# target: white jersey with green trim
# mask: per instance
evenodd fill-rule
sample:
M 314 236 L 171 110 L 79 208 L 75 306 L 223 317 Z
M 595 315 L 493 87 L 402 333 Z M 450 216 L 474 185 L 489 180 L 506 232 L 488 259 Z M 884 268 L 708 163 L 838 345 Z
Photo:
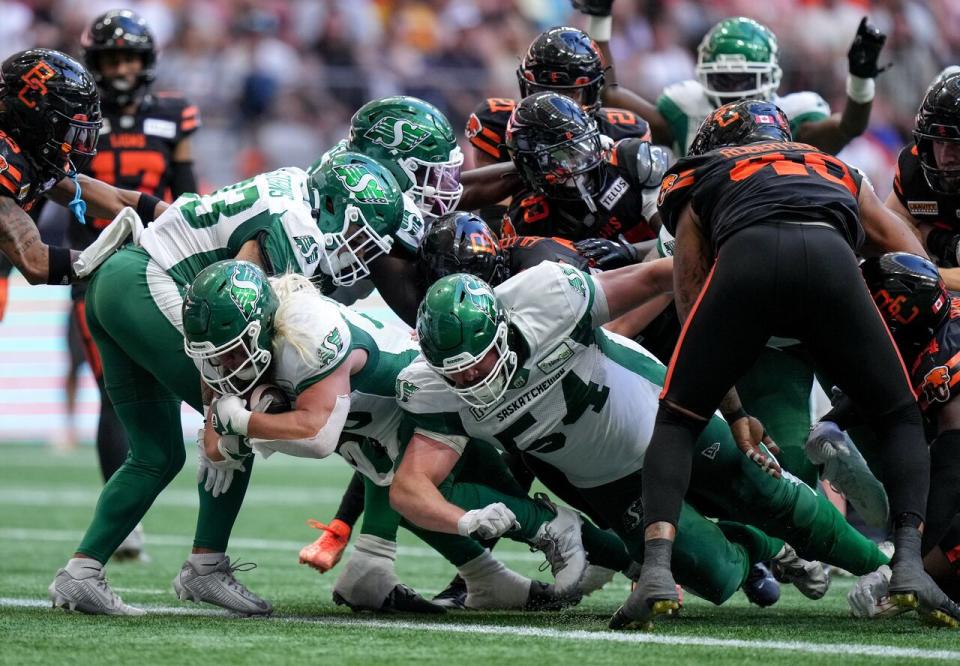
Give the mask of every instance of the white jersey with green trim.
M 702 84 L 697 80 L 687 80 L 666 86 L 655 104 L 658 110 L 670 126 L 674 139 L 672 149 L 678 157 L 686 154 L 701 124 L 716 108 L 704 91 Z M 792 132 L 796 132 L 803 123 L 822 120 L 830 116 L 830 106 L 819 94 L 809 91 L 804 91 L 781 96 L 774 94 L 771 101 L 783 110 L 789 119 Z
M 189 284 L 200 270 L 217 261 L 235 257 L 242 244 L 263 232 L 267 234 L 265 251 L 275 273 L 294 271 L 309 277 L 313 275 L 319 264 L 323 237 L 312 214 L 307 187 L 307 174 L 302 169 L 289 167 L 255 176 L 207 195 L 187 194 L 180 197 L 159 217 L 144 230 L 140 244 L 160 266 L 179 282 Z
M 353 350 L 361 349 L 367 352 L 367 360 L 362 370 L 351 376 L 350 411 L 336 451 L 353 467 L 378 485 L 387 486 L 393 481 L 393 464 L 399 453 L 398 429 L 402 414 L 395 400 L 397 376 L 419 353 L 418 346 L 409 333 L 352 310 L 326 297 L 319 297 L 314 307 L 300 309 L 287 315 L 284 325 L 287 330 L 312 331 L 311 335 L 298 338 L 299 348 L 286 337 L 277 334 L 273 342 L 273 379 L 293 403 L 302 392 L 331 373 L 345 361 Z M 303 342 L 308 339 L 314 341 L 311 345 Z
M 404 390 L 397 399 L 419 433 L 448 445 L 462 453 L 470 437 L 535 455 L 562 471 L 574 486 L 588 488 L 606 484 L 642 468 L 645 451 L 652 433 L 665 367 L 633 341 L 598 328 L 609 318 L 594 278 L 572 267 L 546 261 L 515 276 L 494 289 L 507 312 L 520 365 L 504 397 L 492 407 L 481 409 L 466 405 L 421 357 L 401 373 L 396 384 Z

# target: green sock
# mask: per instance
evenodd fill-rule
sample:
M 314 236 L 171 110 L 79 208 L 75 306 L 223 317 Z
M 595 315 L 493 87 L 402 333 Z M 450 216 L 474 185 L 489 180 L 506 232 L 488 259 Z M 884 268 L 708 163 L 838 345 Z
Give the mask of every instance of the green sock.
M 364 508 L 362 524 L 360 533 L 376 536 L 387 541 L 396 541 L 401 518 L 400 514 L 391 507 L 389 501 L 389 487 L 379 487 L 368 478 L 363 476 L 364 490 Z

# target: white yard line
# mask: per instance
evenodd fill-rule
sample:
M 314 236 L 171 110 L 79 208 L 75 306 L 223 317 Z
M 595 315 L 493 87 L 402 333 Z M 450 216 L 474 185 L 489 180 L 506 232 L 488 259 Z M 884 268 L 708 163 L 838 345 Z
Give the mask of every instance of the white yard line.
M 960 651 L 940 650 L 874 645 L 816 643 L 793 641 L 748 640 L 633 632 L 622 633 L 576 630 L 567 631 L 557 629 L 489 624 L 464 624 L 429 622 L 395 621 L 363 618 L 317 617 L 275 615 L 265 621 L 289 623 L 313 623 L 321 625 L 363 629 L 403 630 L 412 632 L 504 636 L 584 642 L 594 642 L 668 645 L 686 647 L 710 647 L 803 653 L 808 654 L 858 656 L 899 659 L 922 659 L 936 661 L 960 662 Z M 140 606 L 153 613 L 162 614 L 226 616 L 223 612 L 200 608 L 175 607 L 149 604 Z M 0 607 L 29 608 L 47 607 L 49 602 L 34 599 L 0 598 Z

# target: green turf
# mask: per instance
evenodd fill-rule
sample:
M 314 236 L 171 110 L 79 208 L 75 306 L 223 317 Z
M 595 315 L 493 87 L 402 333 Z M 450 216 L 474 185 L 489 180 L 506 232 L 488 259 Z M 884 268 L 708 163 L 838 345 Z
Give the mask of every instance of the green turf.
M 258 569 L 239 575 L 255 591 L 273 601 L 276 611 L 273 619 L 240 619 L 200 613 L 202 607 L 176 601 L 169 584 L 188 551 L 196 515 L 193 457 L 145 520 L 151 562 L 109 565 L 108 577 L 127 602 L 137 605 L 182 608 L 191 615 L 158 612 L 143 618 L 96 618 L 46 609 L 46 589 L 56 569 L 66 561 L 90 518 L 100 482 L 92 448 L 67 455 L 57 455 L 38 446 L 3 445 L 0 454 L 0 664 L 171 664 L 402 663 L 565 663 L 738 664 L 750 661 L 786 660 L 790 663 L 857 664 L 937 663 L 928 659 L 842 654 L 832 648 L 821 654 L 777 648 L 624 643 L 606 630 L 606 621 L 628 592 L 628 581 L 620 577 L 576 608 L 560 613 L 451 613 L 437 618 L 356 616 L 331 603 L 331 589 L 336 572 L 322 576 L 297 563 L 297 549 L 317 536 L 305 523 L 306 518 L 330 519 L 350 472 L 341 460 L 315 461 L 276 457 L 258 463 L 230 552 L 233 558 L 257 562 Z M 849 619 L 844 598 L 851 579 L 837 579 L 825 599 L 812 603 L 790 588 L 775 607 L 764 610 L 751 607 L 740 594 L 721 609 L 688 596 L 681 618 L 659 621 L 653 636 L 656 640 L 695 638 L 881 646 L 941 652 L 942 661 L 960 662 L 960 632 L 924 628 L 910 615 L 879 623 Z M 410 534 L 401 534 L 398 571 L 403 580 L 425 594 L 442 589 L 454 570 Z M 516 544 L 501 544 L 496 552 L 506 564 L 527 575 L 539 577 L 537 557 Z M 522 627 L 553 632 L 546 635 L 521 635 Z M 596 633 L 585 637 L 569 636 L 576 631 Z

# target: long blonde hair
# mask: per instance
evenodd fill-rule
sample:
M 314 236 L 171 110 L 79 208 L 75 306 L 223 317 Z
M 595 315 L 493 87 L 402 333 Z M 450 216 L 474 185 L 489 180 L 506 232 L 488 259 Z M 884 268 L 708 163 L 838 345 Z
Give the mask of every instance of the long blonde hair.
M 325 332 L 322 327 L 314 325 L 312 314 L 319 309 L 327 309 L 328 303 L 309 279 L 300 274 L 289 272 L 282 275 L 268 278 L 279 302 L 274 321 L 275 336 L 273 341 L 274 353 L 277 352 L 281 338 L 294 347 L 305 362 L 312 366 L 316 365 L 317 359 L 313 350 L 320 346 Z

